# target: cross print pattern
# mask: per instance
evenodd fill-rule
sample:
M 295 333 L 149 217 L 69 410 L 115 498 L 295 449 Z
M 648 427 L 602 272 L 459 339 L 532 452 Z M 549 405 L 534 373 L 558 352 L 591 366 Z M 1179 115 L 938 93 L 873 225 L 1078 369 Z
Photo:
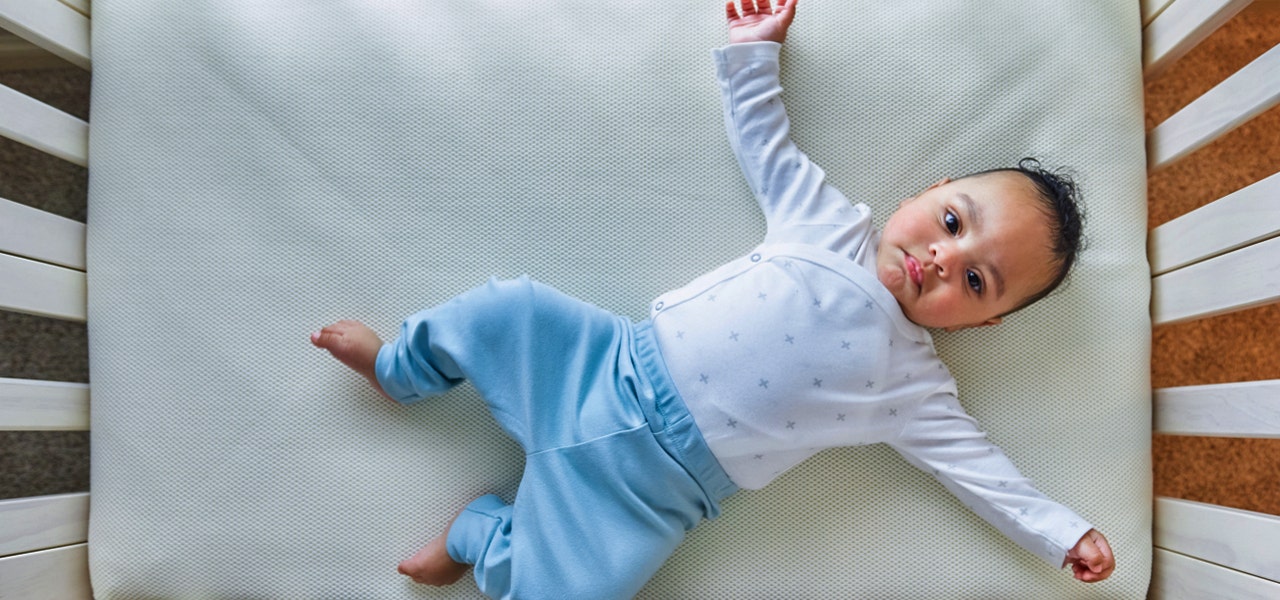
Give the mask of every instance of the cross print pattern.
M 746 269 L 703 290 L 689 299 L 666 297 L 655 302 L 654 323 L 667 365 L 708 443 L 735 482 L 744 487 L 758 481 L 760 486 L 821 449 L 886 441 L 902 429 L 922 391 L 950 381 L 945 370 L 934 369 L 932 345 L 903 337 L 886 317 L 880 303 L 842 273 L 797 256 L 753 252 Z

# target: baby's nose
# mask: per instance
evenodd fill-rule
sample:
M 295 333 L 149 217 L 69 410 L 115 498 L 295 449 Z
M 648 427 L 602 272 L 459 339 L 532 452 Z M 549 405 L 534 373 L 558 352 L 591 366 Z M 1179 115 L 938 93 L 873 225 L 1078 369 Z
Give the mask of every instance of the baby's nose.
M 945 244 L 939 243 L 931 245 L 929 248 L 931 263 L 936 269 L 939 276 L 945 276 L 952 266 L 955 254 L 952 249 Z

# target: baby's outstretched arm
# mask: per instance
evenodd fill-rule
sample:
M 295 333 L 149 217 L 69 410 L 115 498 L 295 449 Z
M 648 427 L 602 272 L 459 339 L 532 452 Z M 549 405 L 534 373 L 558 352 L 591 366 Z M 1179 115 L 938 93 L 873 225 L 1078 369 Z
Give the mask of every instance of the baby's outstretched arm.
M 1114 555 L 1105 537 L 1098 530 L 1094 529 L 1086 533 L 1068 553 L 1066 558 L 1067 564 L 1071 565 L 1075 577 L 1081 581 L 1092 583 L 1104 580 L 1110 576 L 1115 567 Z
M 777 4 L 773 4 L 774 0 L 742 0 L 742 10 L 738 9 L 733 0 L 726 2 L 726 15 L 728 23 L 730 43 L 739 43 L 765 41 L 784 43 L 788 29 L 794 19 L 797 0 L 777 0 Z

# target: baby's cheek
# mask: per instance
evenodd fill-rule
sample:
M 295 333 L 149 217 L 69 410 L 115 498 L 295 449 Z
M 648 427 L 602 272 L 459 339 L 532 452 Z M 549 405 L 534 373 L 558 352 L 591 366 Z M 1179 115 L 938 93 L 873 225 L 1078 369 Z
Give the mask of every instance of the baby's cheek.
M 921 301 L 918 311 L 924 314 L 921 317 L 929 321 L 929 326 L 941 328 L 946 328 L 969 323 L 965 303 L 956 299 L 949 294 L 939 293 Z

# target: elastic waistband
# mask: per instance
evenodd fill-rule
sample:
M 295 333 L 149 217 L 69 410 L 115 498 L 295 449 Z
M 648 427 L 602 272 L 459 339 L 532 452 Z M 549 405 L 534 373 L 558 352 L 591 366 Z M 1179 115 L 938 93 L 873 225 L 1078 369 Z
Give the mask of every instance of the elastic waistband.
M 719 502 L 739 489 L 725 472 L 709 448 L 672 381 L 662 356 L 650 321 L 644 320 L 634 325 L 634 353 L 638 368 L 642 370 L 651 386 L 652 398 L 646 398 L 640 403 L 656 439 L 696 480 L 710 501 L 706 518 L 711 519 L 719 515 Z

